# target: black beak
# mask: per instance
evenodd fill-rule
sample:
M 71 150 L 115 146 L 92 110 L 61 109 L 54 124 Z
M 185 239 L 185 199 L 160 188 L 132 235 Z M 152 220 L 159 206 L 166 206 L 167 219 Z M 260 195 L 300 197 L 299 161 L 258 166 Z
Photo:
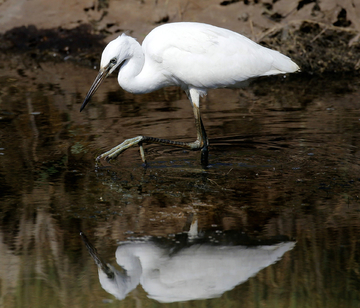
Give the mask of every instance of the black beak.
M 82 111 L 90 100 L 92 96 L 96 91 L 102 82 L 107 76 L 109 73 L 111 67 L 110 66 L 100 69 L 100 70 L 91 87 L 87 94 L 85 99 L 80 109 L 80 113 Z

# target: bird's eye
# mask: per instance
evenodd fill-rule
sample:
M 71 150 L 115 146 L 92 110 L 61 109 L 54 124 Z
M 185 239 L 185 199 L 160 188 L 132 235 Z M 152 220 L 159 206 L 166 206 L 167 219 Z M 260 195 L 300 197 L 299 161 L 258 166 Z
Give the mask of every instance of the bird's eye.
M 110 60 L 110 64 L 115 65 L 117 63 L 117 59 L 115 58 L 114 58 Z

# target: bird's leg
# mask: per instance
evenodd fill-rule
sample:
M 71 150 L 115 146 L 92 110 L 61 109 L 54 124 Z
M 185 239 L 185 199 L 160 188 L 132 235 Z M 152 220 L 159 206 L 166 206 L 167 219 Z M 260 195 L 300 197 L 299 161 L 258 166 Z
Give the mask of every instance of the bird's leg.
M 154 143 L 173 146 L 190 149 L 191 150 L 201 150 L 201 163 L 206 166 L 208 163 L 208 147 L 209 143 L 204 126 L 201 119 L 200 112 L 198 105 L 193 103 L 193 108 L 197 133 L 197 139 L 193 142 L 185 142 L 175 141 L 146 136 L 139 136 L 125 140 L 124 142 L 97 157 L 97 161 L 103 158 L 108 161 L 115 158 L 127 149 L 138 144 L 140 148 L 140 154 L 144 163 L 146 162 L 143 146 L 144 143 Z
M 205 129 L 201 119 L 200 112 L 198 107 L 194 105 L 193 107 L 195 119 L 195 123 L 197 132 L 197 140 L 193 143 L 199 143 L 199 148 L 195 148 L 195 150 L 200 148 L 201 150 L 201 163 L 204 167 L 208 165 L 208 147 L 209 143 Z

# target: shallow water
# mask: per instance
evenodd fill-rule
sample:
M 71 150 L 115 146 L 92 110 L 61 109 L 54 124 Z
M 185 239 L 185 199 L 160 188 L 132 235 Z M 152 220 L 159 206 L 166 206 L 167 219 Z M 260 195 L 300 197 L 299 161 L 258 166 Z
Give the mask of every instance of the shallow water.
M 137 148 L 130 149 L 110 163 L 96 164 L 94 158 L 127 138 L 142 134 L 190 142 L 196 138 L 192 110 L 184 93 L 174 87 L 146 95 L 132 95 L 120 90 L 114 77 L 106 81 L 83 112 L 79 112 L 80 105 L 97 72 L 68 63 L 34 63 L 28 60 L 11 58 L 0 72 L 0 181 L 0 307 L 273 307 L 358 307 L 360 303 L 360 245 L 360 203 L 359 149 L 360 141 L 360 79 L 341 76 L 318 77 L 298 75 L 260 79 L 243 90 L 211 90 L 201 105 L 203 121 L 210 139 L 209 167 L 200 167 L 200 153 L 155 145 L 145 145 L 148 166 L 144 168 Z M 88 247 L 94 246 L 103 266 L 100 273 L 79 232 L 86 234 Z

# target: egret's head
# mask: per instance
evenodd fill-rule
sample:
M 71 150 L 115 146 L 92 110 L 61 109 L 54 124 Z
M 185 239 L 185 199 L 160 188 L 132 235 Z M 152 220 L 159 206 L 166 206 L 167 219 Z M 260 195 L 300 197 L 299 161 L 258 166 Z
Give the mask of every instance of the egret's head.
M 123 62 L 131 56 L 131 45 L 129 39 L 132 40 L 127 35 L 123 34 L 107 44 L 102 54 L 100 65 L 100 69 L 109 70 L 108 75 L 112 73 L 119 65 L 123 64 Z
M 80 109 L 81 112 L 89 101 L 91 97 L 96 91 L 100 85 L 103 80 L 109 75 L 118 67 L 122 65 L 131 55 L 131 44 L 129 41 L 130 37 L 123 34 L 107 44 L 102 54 L 100 65 L 100 69 L 98 74 L 89 91 Z

